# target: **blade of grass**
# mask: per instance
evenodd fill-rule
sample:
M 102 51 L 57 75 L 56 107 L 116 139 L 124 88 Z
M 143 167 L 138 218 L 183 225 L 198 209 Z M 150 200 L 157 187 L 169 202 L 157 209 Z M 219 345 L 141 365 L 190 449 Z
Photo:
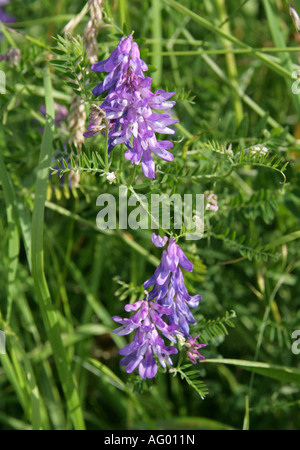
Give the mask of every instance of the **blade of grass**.
M 250 422 L 249 407 L 249 399 L 247 395 L 245 398 L 245 412 L 243 424 L 243 430 L 244 430 L 248 431 L 250 426 Z
M 4 36 L 6 40 L 11 47 L 17 48 L 16 44 L 12 37 L 8 27 L 4 25 L 4 23 L 0 21 L 0 34 L 1 32 Z
M 24 199 L 22 197 L 22 202 L 20 199 L 16 198 L 16 206 L 21 233 L 26 253 L 28 265 L 31 273 L 31 219 L 30 214 L 24 203 Z
M 103 278 L 103 273 L 106 259 L 105 244 L 105 237 L 99 234 L 97 234 L 95 238 L 94 252 L 92 268 L 89 285 L 90 291 L 94 296 L 96 298 L 101 290 L 101 285 Z M 81 401 L 84 406 L 88 398 L 87 392 L 89 379 L 89 375 L 87 371 L 83 369 L 81 365 L 77 365 L 75 370 L 79 381 L 79 390 Z M 77 354 L 81 359 L 85 357 L 86 354 L 90 352 L 91 346 L 93 343 L 92 339 L 78 343 Z M 93 310 L 90 304 L 86 302 L 82 313 L 80 323 L 83 324 L 87 324 L 92 321 Z M 68 261 L 69 264 L 70 259 Z
M 158 429 L 171 430 L 207 430 L 205 431 L 212 430 L 234 430 L 234 428 L 227 424 L 209 418 L 203 417 L 176 417 L 172 419 L 159 420 L 155 422 L 158 428 Z
M 232 86 L 238 87 L 238 74 L 236 62 L 234 54 L 228 51 L 225 55 L 227 70 L 229 79 L 231 82 Z M 243 105 L 236 89 L 233 89 L 233 95 L 234 107 L 236 116 L 237 124 L 238 126 L 241 122 L 244 114 L 243 111 Z M 217 0 L 217 7 L 220 21 L 222 22 L 226 21 L 228 15 L 226 9 L 225 0 Z M 221 41 L 226 49 L 231 50 L 232 45 L 229 41 L 222 37 L 221 36 Z M 230 22 L 225 22 L 223 26 L 223 27 L 227 34 L 231 35 Z
M 18 380 L 18 382 L 22 389 L 27 392 L 28 401 L 26 404 L 26 412 L 31 420 L 33 430 L 45 429 L 49 428 L 49 421 L 46 409 L 43 401 L 40 395 L 39 389 L 36 381 L 36 377 L 22 342 L 20 340 L 17 333 L 5 322 L 0 318 L 0 328 L 6 329 L 6 334 L 9 345 L 10 351 L 9 351 L 11 358 Z
M 17 225 L 16 202 L 12 184 L 4 163 L 4 161 L 0 153 L 0 179 L 2 183 L 6 208 L 9 237 L 8 244 L 8 268 L 7 291 L 7 308 L 6 321 L 9 325 L 14 294 L 14 286 L 18 263 L 20 247 L 19 238 L 19 233 Z
M 43 227 L 47 185 L 51 158 L 52 144 L 54 124 L 54 103 L 52 95 L 52 90 L 49 67 L 44 68 L 44 80 L 46 111 L 46 123 L 42 141 L 40 158 L 38 169 L 32 223 L 32 272 L 36 293 L 40 308 L 45 328 L 51 345 L 56 366 L 66 401 L 69 414 L 75 429 L 85 429 L 83 415 L 72 371 L 67 359 L 65 350 L 62 343 L 57 315 L 53 305 L 44 272 L 43 239 Z
M 266 111 L 257 104 L 253 99 L 243 92 L 239 86 L 233 86 L 228 78 L 224 72 L 214 61 L 214 60 L 207 55 L 203 54 L 202 57 L 209 66 L 218 76 L 221 80 L 234 89 L 236 89 L 242 100 L 261 117 L 268 115 L 267 121 L 270 126 L 274 128 L 278 128 L 282 129 L 282 127 L 276 120 L 269 116 Z M 295 144 L 296 139 L 289 133 L 287 133 L 286 138 L 290 143 Z M 186 29 L 184 33 L 189 41 L 189 42 L 193 42 L 194 38 Z M 178 126 L 181 124 L 177 124 L 177 128 Z
M 65 22 L 70 20 L 75 17 L 73 14 L 61 14 L 63 15 L 59 15 L 47 17 L 43 17 L 36 19 L 24 21 L 19 21 L 11 24 L 9 25 L 13 28 L 20 28 L 31 27 L 31 26 L 47 24 L 54 22 L 58 23 L 61 22 Z
M 57 283 L 57 293 L 56 291 L 57 298 L 56 302 L 58 305 L 61 300 L 67 325 L 67 329 L 68 333 L 72 334 L 74 332 L 72 312 L 71 311 L 70 304 L 64 278 L 59 263 L 56 252 L 48 239 L 47 242 L 47 246 L 49 249 L 49 253 L 51 260 L 53 269 L 55 273 L 54 277 Z M 74 349 L 70 348 L 68 355 L 68 359 L 72 360 L 74 354 Z M 55 297 L 53 300 L 55 304 Z
M 284 35 L 279 14 L 275 10 L 276 6 L 273 1 L 267 0 L 263 0 L 263 5 L 265 10 L 273 40 L 276 47 L 284 47 L 286 44 Z M 300 95 L 292 93 L 292 85 L 293 81 L 291 78 L 290 80 L 286 79 L 286 82 L 288 90 L 292 95 L 292 99 L 299 118 L 300 116 Z M 280 53 L 279 57 L 280 57 L 282 67 L 286 69 L 291 72 L 293 71 L 293 62 L 290 57 L 289 53 Z
M 6 202 L 9 207 L 7 211 L 9 227 L 13 236 L 18 236 L 17 224 L 19 223 L 27 256 L 29 267 L 31 270 L 31 226 L 29 213 L 25 206 L 23 201 L 16 199 L 13 187 L 0 152 L 0 177 Z M 15 299 L 16 305 L 19 311 L 19 317 L 22 317 L 27 331 L 29 331 L 33 334 L 36 344 L 41 343 L 37 327 L 26 299 L 23 292 L 23 286 L 20 285 L 20 280 L 15 278 L 15 274 L 17 259 L 12 258 L 9 270 L 9 296 Z M 55 386 L 50 366 L 47 361 L 43 365 L 42 371 L 45 375 L 44 379 L 49 394 L 55 404 L 55 414 L 52 414 L 52 421 L 58 425 L 64 422 L 60 398 L 59 394 Z M 15 386 L 12 372 L 12 368 L 7 361 L 5 368 L 10 372 L 8 377 L 12 382 L 13 386 Z M 11 314 L 7 314 L 7 320 Z M 12 255 L 11 250 L 8 255 Z M 34 428 L 38 428 L 35 424 Z
M 31 418 L 32 426 L 33 430 L 49 429 L 49 420 L 45 406 L 43 401 L 40 395 L 39 389 L 37 385 L 36 378 L 33 369 L 26 353 L 21 344 L 16 336 L 13 336 L 13 339 L 11 339 L 12 351 L 15 355 L 15 357 L 19 362 L 22 368 L 22 372 L 25 385 L 28 390 L 30 398 L 31 410 Z
M 125 24 L 127 28 L 127 32 L 129 33 L 131 29 L 130 15 L 129 13 L 128 4 L 127 0 L 119 0 L 119 4 L 120 18 L 121 27 L 125 26 L 123 25 Z
M 267 250 L 286 244 L 295 240 L 300 239 L 300 230 L 281 237 L 269 243 L 265 248 Z
M 211 68 L 223 81 L 234 89 L 236 89 L 240 96 L 243 101 L 254 111 L 261 117 L 267 116 L 267 112 L 262 108 L 250 97 L 246 94 L 238 87 L 233 86 L 230 81 L 220 67 L 207 55 L 203 55 L 202 57 Z M 273 128 L 278 128 L 283 130 L 282 126 L 274 119 L 268 115 L 267 119 L 267 123 Z M 286 138 L 290 143 L 295 144 L 296 139 L 289 133 L 287 133 Z
M 211 55 L 225 55 L 229 53 L 232 53 L 236 55 L 244 55 L 253 53 L 253 51 L 257 52 L 266 53 L 299 53 L 300 51 L 299 47 L 269 47 L 251 48 L 241 49 L 235 48 L 230 47 L 230 48 L 211 49 L 185 50 L 176 50 L 161 51 L 161 56 L 173 56 L 171 55 L 180 56 L 195 56 L 204 54 Z M 195 40 L 194 42 L 187 42 L 192 45 L 198 45 L 199 47 L 203 46 L 203 42 Z M 155 53 L 153 51 L 148 53 L 149 56 L 151 56 Z M 293 64 L 293 68 L 299 67 L 295 64 Z M 149 44 L 154 41 L 149 40 Z M 174 40 L 174 45 L 176 42 Z M 275 56 L 273 61 L 275 61 Z
M 267 363 L 247 361 L 246 360 L 224 359 L 208 359 L 202 362 L 202 364 L 212 363 L 215 364 L 225 364 L 230 365 L 254 372 L 263 376 L 279 381 L 290 383 L 294 383 L 300 386 L 300 369 L 282 366 L 272 365 Z
M 55 429 L 65 429 L 65 423 L 64 410 L 60 394 L 57 388 L 50 363 L 46 360 L 42 360 L 39 373 L 39 382 L 41 394 L 49 413 L 50 418 Z M 15 300 L 18 316 L 22 322 L 22 327 L 34 337 L 34 348 L 41 348 L 42 343 L 39 332 L 30 307 L 23 291 L 25 280 L 21 279 L 18 279 L 16 285 L 17 292 L 15 296 Z M 27 354 L 28 358 L 31 359 L 31 353 L 35 350 L 33 350 Z
M 137 397 L 117 375 L 108 367 L 99 361 L 91 358 L 85 361 L 78 358 L 76 358 L 76 362 L 80 364 L 87 370 L 88 370 L 98 377 L 100 377 L 113 386 L 122 391 L 128 396 L 135 405 L 139 413 L 143 419 L 148 425 L 152 429 L 156 429 L 153 422 L 142 403 L 141 403 Z
M 152 65 L 154 65 L 157 70 L 153 75 L 153 79 L 156 85 L 158 85 L 161 83 L 162 69 L 162 29 L 161 6 L 161 0 L 152 0 L 152 33 L 154 41 L 153 40 L 152 49 L 153 54 L 152 57 Z
M 32 427 L 25 422 L 14 417 L 9 416 L 0 412 L 0 421 L 3 423 L 5 423 L 11 427 L 12 429 L 25 431 L 30 430 L 32 430 Z
M 24 412 L 28 419 L 30 418 L 30 414 L 27 409 L 27 405 L 29 404 L 27 393 L 23 386 L 19 382 L 17 374 L 15 369 L 8 354 L 4 355 L 0 354 L 1 365 L 6 374 L 7 377 L 15 392 L 18 399 L 19 403 L 24 411 Z
M 68 347 L 86 340 L 94 336 L 99 336 L 110 333 L 110 329 L 102 325 L 90 323 L 80 326 L 71 333 L 61 335 L 63 344 L 65 348 L 69 348 Z M 49 358 L 52 354 L 50 342 L 47 342 L 42 345 L 37 347 L 33 350 L 28 355 L 33 364 L 37 364 Z
M 111 316 L 92 290 L 91 290 L 89 285 L 86 281 L 80 270 L 74 262 L 71 259 L 68 264 L 70 272 L 73 278 L 83 291 L 84 294 L 87 301 L 101 322 L 103 324 L 111 330 L 116 326 L 112 319 Z M 125 342 L 124 338 L 113 334 L 112 337 L 118 346 L 120 348 L 124 346 Z M 56 243 L 53 237 L 53 243 L 56 250 L 58 254 L 63 258 L 64 254 L 62 250 Z

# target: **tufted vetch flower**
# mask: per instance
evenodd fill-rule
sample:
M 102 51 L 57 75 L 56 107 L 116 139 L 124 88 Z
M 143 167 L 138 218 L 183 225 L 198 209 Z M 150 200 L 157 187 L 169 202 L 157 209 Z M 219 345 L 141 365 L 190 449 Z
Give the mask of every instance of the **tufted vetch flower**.
M 118 352 L 123 355 L 120 364 L 126 366 L 127 373 L 131 373 L 138 367 L 141 378 L 152 378 L 156 375 L 158 367 L 154 354 L 164 369 L 167 364 L 172 365 L 172 361 L 169 355 L 177 353 L 177 349 L 173 346 L 167 347 L 161 334 L 174 343 L 176 343 L 176 339 L 173 335 L 177 327 L 175 326 L 169 326 L 161 319 L 161 315 L 167 313 L 162 306 L 143 299 L 133 304 L 124 306 L 127 312 L 135 311 L 131 318 L 122 318 L 118 316 L 113 317 L 113 320 L 122 325 L 113 332 L 120 336 L 127 335 L 134 331 L 135 333 L 133 340 Z
M 189 308 L 194 308 L 198 306 L 201 299 L 201 295 L 190 296 L 186 288 L 181 268 L 182 268 L 192 273 L 193 268 L 193 264 L 189 261 L 182 250 L 171 237 L 167 249 L 163 251 L 161 262 L 155 271 L 152 277 L 143 284 L 144 289 L 154 286 L 149 295 L 149 300 L 157 299 L 155 301 L 169 311 L 166 317 L 167 323 L 177 325 L 186 337 L 190 337 L 189 330 L 190 324 L 195 324 L 196 322 Z M 152 238 L 154 245 L 161 247 L 167 240 L 162 241 L 163 238 L 160 238 L 153 233 Z
M 197 336 L 193 339 L 189 333 L 189 324 L 195 324 L 195 320 L 189 309 L 197 307 L 202 296 L 198 295 L 193 297 L 189 295 L 185 286 L 181 269 L 182 268 L 190 272 L 193 270 L 193 265 L 187 258 L 184 253 L 174 239 L 160 236 L 153 233 L 152 240 L 156 247 L 164 247 L 169 240 L 167 250 L 163 251 L 161 262 L 150 279 L 143 284 L 145 289 L 154 286 L 151 292 L 146 294 L 146 298 L 125 306 L 125 311 L 134 313 L 129 319 L 116 316 L 112 318 L 121 326 L 113 331 L 120 336 L 124 336 L 134 333 L 133 340 L 118 352 L 123 356 L 120 363 L 125 366 L 128 374 L 138 368 L 140 376 L 144 378 L 152 378 L 156 375 L 158 368 L 157 361 L 164 369 L 167 365 L 173 365 L 170 355 L 178 353 L 175 346 L 166 346 L 165 339 L 184 347 L 188 358 L 194 363 L 199 359 L 205 359 L 197 350 L 205 345 L 196 343 Z
M 155 133 L 171 135 L 175 133 L 174 129 L 169 127 L 179 121 L 171 117 L 171 111 L 176 101 L 169 101 L 175 92 L 166 92 L 162 89 L 155 92 L 151 91 L 152 78 L 144 76 L 144 72 L 148 70 L 146 63 L 140 57 L 139 47 L 131 35 L 121 39 L 117 47 L 107 60 L 98 62 L 90 67 L 96 72 L 109 72 L 102 82 L 95 87 L 92 92 L 97 96 L 107 92 L 107 96 L 100 106 L 101 110 L 105 112 L 109 130 L 108 135 L 108 155 L 116 145 L 123 144 L 128 148 L 124 156 L 133 164 L 141 164 L 144 175 L 149 178 L 155 178 L 155 165 L 152 153 L 167 161 L 173 161 L 173 154 L 168 151 L 173 147 L 173 143 L 168 140 L 158 141 Z M 97 129 L 98 117 L 92 113 L 85 137 L 92 137 L 102 131 Z
M 206 344 L 200 344 L 196 342 L 197 338 L 201 335 L 196 335 L 198 336 L 189 339 L 185 344 L 186 349 L 188 358 L 192 361 L 193 365 L 197 363 L 197 359 L 202 360 L 206 358 L 198 352 L 198 349 L 202 348 L 206 346 Z

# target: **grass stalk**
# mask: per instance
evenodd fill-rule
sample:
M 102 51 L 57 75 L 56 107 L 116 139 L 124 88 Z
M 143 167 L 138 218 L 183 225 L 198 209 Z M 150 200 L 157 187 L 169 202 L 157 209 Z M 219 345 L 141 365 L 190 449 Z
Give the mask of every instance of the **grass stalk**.
M 38 167 L 34 205 L 32 221 L 32 272 L 35 289 L 43 320 L 47 335 L 51 344 L 53 355 L 63 391 L 64 393 L 69 414 L 75 429 L 85 429 L 83 415 L 78 394 L 73 376 L 61 338 L 57 314 L 53 306 L 45 275 L 43 248 L 43 229 L 46 194 L 51 157 L 54 122 L 54 105 L 49 67 L 44 68 L 44 80 L 46 111 L 46 123 L 41 146 L 40 158 Z

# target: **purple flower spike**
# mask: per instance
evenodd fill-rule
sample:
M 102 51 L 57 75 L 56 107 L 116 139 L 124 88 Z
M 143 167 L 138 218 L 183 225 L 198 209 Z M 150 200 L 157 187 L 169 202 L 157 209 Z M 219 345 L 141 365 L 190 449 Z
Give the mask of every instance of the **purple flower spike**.
M 108 59 L 92 65 L 91 69 L 96 72 L 109 72 L 109 74 L 104 81 L 95 87 L 93 91 L 93 95 L 99 95 L 104 92 L 117 88 L 120 84 L 124 73 L 131 67 L 137 76 L 144 77 L 143 72 L 148 70 L 146 63 L 140 59 L 140 54 L 138 46 L 132 39 L 131 34 L 130 36 L 121 38 L 117 48 L 112 53 Z
M 128 149 L 125 153 L 125 157 L 133 164 L 141 164 L 144 175 L 149 178 L 155 178 L 155 165 L 152 153 L 167 161 L 173 161 L 173 155 L 168 150 L 174 146 L 169 140 L 157 141 L 155 133 L 172 135 L 176 132 L 170 127 L 179 121 L 170 116 L 171 108 L 175 105 L 175 101 L 168 101 L 175 94 L 159 90 L 153 93 L 151 89 L 152 78 L 144 76 L 144 71 L 148 70 L 147 66 L 140 56 L 139 48 L 130 35 L 121 39 L 117 47 L 107 60 L 98 62 L 90 67 L 96 72 L 109 72 L 103 82 L 97 85 L 92 92 L 97 96 L 107 92 L 107 96 L 101 105 L 101 109 L 106 115 L 109 131 L 108 138 L 108 154 L 116 145 L 125 144 Z M 84 137 L 92 137 L 99 133 L 97 119 L 94 114 L 90 114 L 90 123 Z M 161 113 L 155 111 L 165 111 Z
M 194 266 L 187 258 L 174 239 L 170 239 L 167 250 L 163 251 L 162 260 L 152 277 L 142 285 L 146 288 L 155 285 L 147 298 L 125 306 L 125 311 L 133 313 L 129 319 L 116 316 L 112 319 L 122 326 L 112 331 L 121 337 L 134 332 L 133 340 L 118 352 L 123 355 L 120 364 L 125 366 L 128 374 L 138 368 L 140 376 L 144 378 L 152 378 L 156 375 L 158 368 L 157 361 L 164 369 L 167 365 L 172 365 L 171 355 L 178 352 L 174 346 L 166 347 L 164 338 L 174 343 L 178 343 L 185 346 L 188 358 L 194 363 L 199 359 L 205 359 L 197 350 L 205 344 L 197 344 L 195 340 L 199 337 L 192 338 L 189 333 L 189 325 L 196 322 L 189 308 L 197 307 L 201 298 L 201 295 L 190 297 L 185 286 L 180 266 L 191 272 Z M 152 241 L 156 247 L 163 247 L 168 241 L 168 237 L 161 237 L 153 232 Z
M 138 368 L 141 378 L 152 378 L 156 375 L 158 367 L 154 355 L 155 355 L 163 368 L 166 368 L 166 364 L 172 365 L 172 361 L 169 355 L 177 353 L 176 347 L 166 347 L 164 340 L 159 333 L 163 334 L 168 339 L 176 343 L 175 337 L 173 336 L 174 332 L 179 327 L 169 326 L 161 319 L 160 314 L 166 313 L 164 309 L 157 305 L 144 299 L 139 301 L 132 305 L 126 305 L 125 311 L 135 311 L 130 319 L 118 317 L 113 317 L 113 320 L 122 325 L 113 332 L 120 336 L 129 334 L 133 331 L 135 331 L 134 337 L 131 343 L 122 348 L 119 353 L 124 356 L 121 360 L 120 364 L 126 366 L 126 372 L 130 373 Z
M 149 294 L 149 301 L 156 299 L 157 303 L 167 309 L 168 313 L 166 316 L 166 320 L 169 325 L 177 325 L 185 337 L 190 337 L 189 330 L 189 325 L 196 323 L 190 309 L 198 306 L 201 299 L 201 295 L 190 296 L 185 286 L 181 267 L 190 272 L 193 270 L 193 264 L 187 258 L 184 253 L 174 239 L 170 239 L 168 247 L 163 253 L 161 262 L 151 278 L 142 285 L 146 289 L 154 285 L 152 290 Z M 153 242 L 156 246 L 156 242 L 161 243 L 163 239 L 154 235 Z

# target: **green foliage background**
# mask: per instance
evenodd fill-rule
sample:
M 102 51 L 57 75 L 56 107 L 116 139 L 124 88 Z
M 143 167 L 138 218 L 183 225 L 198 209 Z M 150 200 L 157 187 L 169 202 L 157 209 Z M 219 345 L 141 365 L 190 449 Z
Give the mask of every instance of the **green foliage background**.
M 83 76 L 78 93 L 86 102 L 86 111 L 93 101 L 91 90 L 99 80 L 98 75 L 88 72 L 81 38 L 88 16 L 83 17 L 72 37 L 63 35 L 63 26 L 83 8 L 83 2 L 75 0 L 31 1 L 12 0 L 5 10 L 16 15 L 17 23 L 2 28 L 4 36 L 0 43 L 1 54 L 12 45 L 20 50 L 22 60 L 12 67 L 1 61 L 0 69 L 6 72 L 7 94 L 0 96 L 1 123 L 0 142 L 0 252 L 0 329 L 7 333 L 7 355 L 0 355 L 0 429 L 245 429 L 298 429 L 300 424 L 299 412 L 300 356 L 292 353 L 292 332 L 300 328 L 299 294 L 300 182 L 299 142 L 300 96 L 291 93 L 299 58 L 297 35 L 284 0 L 204 1 L 185 0 L 179 3 L 172 0 L 133 1 L 105 1 L 104 23 L 98 34 L 99 60 L 105 58 L 115 47 L 122 34 L 133 30 L 156 87 L 177 92 L 175 112 L 180 122 L 175 136 L 174 163 L 159 162 L 155 181 L 148 181 L 125 160 L 122 148 L 114 148 L 109 170 L 117 173 L 115 185 L 107 182 L 103 137 L 87 140 L 79 160 L 75 148 L 71 166 L 81 174 L 79 188 L 69 189 L 70 168 L 62 166 L 66 184 L 60 184 L 55 171 L 47 179 L 52 157 L 68 138 L 68 121 L 53 129 L 54 100 L 70 108 L 79 60 Z M 152 274 L 162 253 L 151 244 L 151 230 L 101 231 L 96 227 L 96 199 L 100 193 L 117 193 L 119 184 L 125 184 L 137 195 L 163 192 L 196 193 L 212 190 L 218 195 L 219 212 L 206 212 L 204 238 L 194 242 L 181 239 L 180 243 L 196 267 L 185 279 L 191 294 L 202 293 L 203 299 L 196 313 L 198 323 L 192 332 L 209 345 L 202 351 L 207 361 L 190 367 L 175 364 L 174 373 L 160 373 L 152 383 L 143 382 L 135 375 L 128 376 L 120 366 L 118 350 L 125 340 L 110 334 L 115 326 L 110 316 L 123 314 L 124 301 L 134 301 L 143 294 L 142 283 Z M 42 105 L 48 106 L 46 120 L 38 111 Z M 268 148 L 268 154 L 252 149 L 259 145 Z M 300 0 L 293 4 L 300 12 Z

